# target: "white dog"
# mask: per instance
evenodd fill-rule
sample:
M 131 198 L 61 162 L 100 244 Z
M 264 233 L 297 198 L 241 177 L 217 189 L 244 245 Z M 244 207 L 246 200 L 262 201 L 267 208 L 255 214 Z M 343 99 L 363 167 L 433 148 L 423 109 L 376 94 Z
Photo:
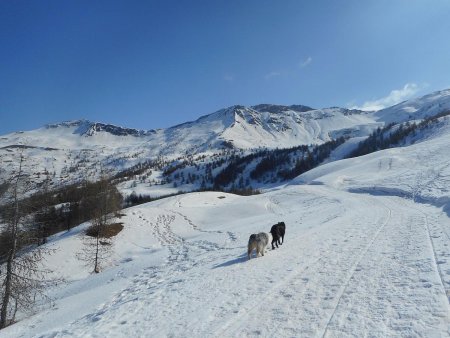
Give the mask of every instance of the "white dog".
M 257 234 L 253 234 L 249 237 L 248 248 L 248 258 L 251 259 L 251 255 L 253 250 L 256 249 L 256 254 L 257 258 L 260 255 L 264 256 L 264 252 L 266 247 L 272 240 L 272 235 L 273 234 L 269 233 L 262 232 Z

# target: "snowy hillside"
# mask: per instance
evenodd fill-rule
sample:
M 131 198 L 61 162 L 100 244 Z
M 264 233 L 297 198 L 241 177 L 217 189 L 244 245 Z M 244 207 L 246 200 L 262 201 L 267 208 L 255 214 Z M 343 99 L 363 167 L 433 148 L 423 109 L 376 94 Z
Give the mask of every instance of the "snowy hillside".
M 361 157 L 328 163 L 306 173 L 286 185 L 260 195 L 244 197 L 215 192 L 195 193 L 173 197 L 123 210 L 124 230 L 115 237 L 114 255 L 105 271 L 93 276 L 74 256 L 82 249 L 80 228 L 54 236 L 49 245 L 58 251 L 48 259 L 48 265 L 68 279 L 68 283 L 48 292 L 56 299 L 53 307 L 42 307 L 40 312 L 0 331 L 0 337 L 180 337 L 446 337 L 450 336 L 450 156 L 450 117 L 443 117 L 435 127 L 422 135 L 416 135 L 416 143 L 407 146 L 380 151 Z M 264 257 L 248 260 L 245 254 L 249 234 L 268 230 L 279 220 L 287 225 L 285 243 L 276 250 L 268 249 Z

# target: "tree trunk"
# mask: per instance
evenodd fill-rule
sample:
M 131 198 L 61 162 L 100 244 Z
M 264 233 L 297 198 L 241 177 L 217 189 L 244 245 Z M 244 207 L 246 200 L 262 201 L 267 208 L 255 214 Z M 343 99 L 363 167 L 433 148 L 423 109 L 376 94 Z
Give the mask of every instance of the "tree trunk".
M 96 237 L 96 249 L 95 254 L 94 271 L 95 273 L 99 273 L 98 262 L 99 246 L 100 230 L 98 226 Z
M 15 250 L 11 250 L 9 255 L 8 255 L 6 267 L 5 289 L 4 294 L 2 300 L 2 305 L 0 315 L 0 329 L 1 329 L 7 326 L 7 312 L 8 306 L 10 299 L 11 294 L 12 276 L 12 269 L 13 251 Z

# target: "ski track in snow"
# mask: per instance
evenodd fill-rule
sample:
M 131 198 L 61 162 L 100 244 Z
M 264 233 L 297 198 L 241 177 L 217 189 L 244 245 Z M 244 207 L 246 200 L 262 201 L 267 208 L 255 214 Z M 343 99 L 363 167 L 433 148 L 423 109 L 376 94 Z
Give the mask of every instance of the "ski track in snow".
M 390 205 L 395 207 L 393 215 L 377 238 L 377 245 L 370 246 L 348 283 L 346 291 L 340 299 L 335 312 L 326 328 L 323 336 L 330 337 L 352 336 L 359 337 L 358 332 L 368 331 L 374 336 L 446 336 L 445 320 L 449 318 L 448 305 L 446 308 L 444 297 L 445 292 L 433 253 L 432 241 L 427 228 L 427 220 L 426 216 L 401 202 L 390 200 Z M 417 318 L 417 312 L 422 314 Z
M 264 336 L 287 336 L 300 334 L 310 336 L 320 336 L 321 327 L 327 327 L 327 318 L 332 318 L 336 310 L 337 305 L 364 252 L 370 247 L 378 234 L 384 226 L 386 222 L 382 220 L 372 229 L 365 228 L 362 224 L 354 224 L 350 227 L 335 230 L 347 234 L 343 237 L 333 232 L 330 237 L 340 238 L 336 241 L 327 241 L 317 248 L 319 255 L 301 269 L 288 274 L 271 290 L 270 295 L 265 301 L 266 305 L 260 304 L 252 304 L 252 309 L 239 314 L 239 320 L 222 328 L 222 333 L 240 337 L 242 328 L 249 325 L 244 323 L 250 323 L 250 327 L 244 330 L 244 336 L 251 336 L 263 333 Z M 258 327 L 252 328 L 250 315 L 261 316 L 267 312 L 271 320 L 267 321 L 268 325 L 264 328 Z M 368 241 L 368 246 L 355 248 L 352 238 L 356 237 Z M 347 260 L 349 252 L 354 252 L 357 250 L 362 252 L 346 262 L 340 260 L 345 257 Z M 334 276 L 333 280 L 323 280 L 322 276 Z M 283 303 L 288 299 L 289 309 L 284 309 Z M 366 230 L 373 231 L 370 236 L 363 235 Z M 286 323 L 286 319 L 290 317 L 297 320 Z M 301 331 L 298 330 L 298 322 L 303 323 Z M 317 312 L 320 308 L 326 308 L 325 312 L 321 313 Z M 317 286 L 324 283 L 326 284 L 318 291 Z M 280 322 L 280 325 L 270 325 L 274 322 Z M 335 255 L 338 253 L 345 253 L 345 256 Z M 341 271 L 335 271 L 338 265 Z

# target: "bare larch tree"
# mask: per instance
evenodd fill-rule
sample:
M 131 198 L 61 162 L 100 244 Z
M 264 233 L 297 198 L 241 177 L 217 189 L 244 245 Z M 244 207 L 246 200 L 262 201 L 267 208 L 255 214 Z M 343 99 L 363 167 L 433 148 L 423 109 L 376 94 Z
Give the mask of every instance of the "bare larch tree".
M 0 243 L 1 247 L 0 256 L 0 329 L 14 322 L 17 311 L 30 311 L 38 299 L 45 298 L 45 290 L 49 285 L 53 285 L 58 281 L 45 278 L 50 271 L 46 270 L 41 263 L 44 255 L 51 251 L 35 245 L 36 241 L 31 223 L 32 218 L 22 200 L 29 186 L 28 178 L 23 171 L 24 158 L 21 153 L 17 171 L 8 184 L 8 189 L 2 198 L 1 214 Z
M 122 197 L 113 184 L 107 178 L 103 174 L 101 180 L 95 184 L 95 190 L 89 198 L 91 200 L 81 203 L 90 209 L 93 216 L 91 220 L 91 225 L 87 230 L 84 239 L 85 245 L 83 251 L 77 256 L 85 262 L 87 266 L 92 266 L 95 273 L 100 272 L 102 264 L 107 260 L 111 253 L 112 241 L 108 235 L 111 225 L 121 207 Z

